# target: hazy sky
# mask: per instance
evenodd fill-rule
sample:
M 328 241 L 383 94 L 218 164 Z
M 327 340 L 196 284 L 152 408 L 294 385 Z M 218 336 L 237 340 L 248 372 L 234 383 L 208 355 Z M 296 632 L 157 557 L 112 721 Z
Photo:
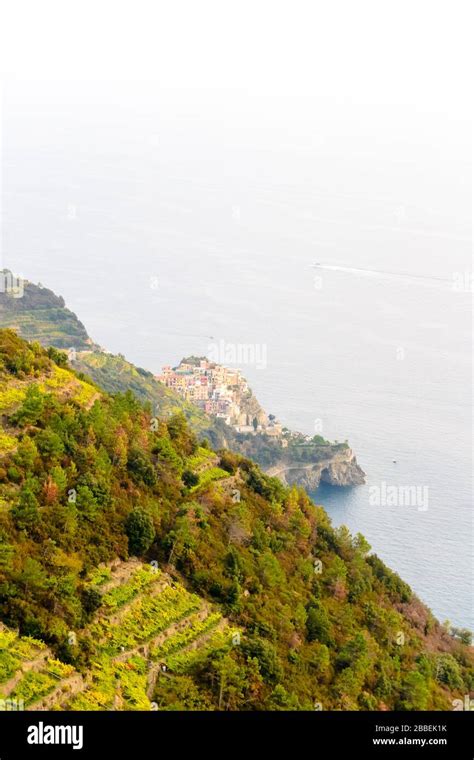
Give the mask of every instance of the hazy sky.
M 163 87 L 236 88 L 259 92 L 300 94 L 364 102 L 411 104 L 415 111 L 449 113 L 455 119 L 467 117 L 471 90 L 468 78 L 471 45 L 468 3 L 404 0 L 391 1 L 325 2 L 264 2 L 240 0 L 236 2 L 181 2 L 105 1 L 32 0 L 3 1 L 0 19 L 0 45 L 1 69 L 5 78 L 153 80 Z
M 384 197 L 388 192 L 391 205 L 421 203 L 451 235 L 465 235 L 469 217 L 471 83 L 468 78 L 472 68 L 469 3 L 416 1 L 246 2 L 120 1 L 9 0 L 0 5 L 0 69 L 2 90 L 0 125 L 9 136 L 3 141 L 2 174 L 17 142 L 18 156 L 32 150 L 39 161 L 45 144 L 64 147 L 85 139 L 84 151 L 103 159 L 115 142 L 119 153 L 132 156 L 142 135 L 148 149 L 153 148 L 153 127 L 142 128 L 146 118 L 158 128 L 164 157 L 172 155 L 172 140 L 181 161 L 207 160 L 206 172 L 213 171 L 209 161 L 217 143 L 235 143 L 250 162 L 263 156 L 267 146 L 279 162 L 286 153 L 290 169 L 308 153 L 321 155 L 328 164 L 312 173 L 330 193 L 338 162 L 345 164 L 341 182 L 351 190 L 366 187 Z M 162 143 L 168 125 L 169 142 Z M 102 117 L 110 105 L 110 116 Z

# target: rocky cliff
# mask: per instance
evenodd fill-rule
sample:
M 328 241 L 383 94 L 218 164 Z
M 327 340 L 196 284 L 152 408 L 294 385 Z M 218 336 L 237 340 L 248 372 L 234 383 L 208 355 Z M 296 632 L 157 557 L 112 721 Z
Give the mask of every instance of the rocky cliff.
M 321 482 L 334 486 L 344 487 L 365 484 L 365 473 L 359 465 L 354 454 L 350 448 L 339 449 L 335 451 L 332 446 L 327 452 L 324 457 L 312 462 L 295 462 L 291 457 L 283 456 L 279 462 L 266 469 L 266 474 L 277 477 L 285 484 L 297 484 L 309 491 L 315 491 Z
M 245 425 L 252 425 L 255 418 L 259 425 L 266 425 L 268 421 L 267 415 L 250 389 L 240 400 L 241 418 L 238 424 Z

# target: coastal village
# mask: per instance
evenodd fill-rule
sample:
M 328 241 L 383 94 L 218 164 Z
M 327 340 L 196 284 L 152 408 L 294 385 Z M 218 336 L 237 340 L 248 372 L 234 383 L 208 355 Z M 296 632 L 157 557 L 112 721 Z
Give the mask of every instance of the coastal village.
M 222 419 L 238 432 L 257 434 L 262 433 L 278 439 L 282 438 L 282 426 L 273 415 L 266 415 L 251 392 L 247 382 L 239 369 L 225 367 L 203 358 L 193 357 L 182 361 L 175 369 L 168 365 L 162 368 L 162 372 L 156 379 L 185 399 L 200 407 L 208 414 Z

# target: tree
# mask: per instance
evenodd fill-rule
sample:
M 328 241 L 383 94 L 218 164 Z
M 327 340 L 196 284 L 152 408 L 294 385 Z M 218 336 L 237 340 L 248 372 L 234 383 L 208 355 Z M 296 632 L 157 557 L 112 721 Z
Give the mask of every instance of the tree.
M 136 484 L 144 483 L 145 485 L 154 486 L 156 482 L 156 475 L 153 467 L 145 453 L 134 447 L 129 453 L 127 464 L 127 468 Z
M 235 474 L 238 468 L 239 464 L 239 456 L 233 452 L 226 450 L 220 451 L 220 459 L 219 466 L 231 474 Z
M 215 660 L 213 664 L 215 670 L 217 674 L 219 688 L 218 695 L 218 709 L 237 710 L 242 704 L 246 684 L 245 671 L 236 661 L 230 652 L 219 659 Z
M 271 588 L 283 585 L 285 581 L 285 574 L 276 556 L 269 550 L 267 550 L 258 557 L 258 574 L 263 584 L 267 587 Z
M 191 488 L 195 486 L 199 483 L 199 476 L 187 468 L 183 473 L 182 477 L 183 483 L 186 487 Z
M 19 574 L 18 580 L 27 595 L 31 592 L 44 590 L 47 584 L 47 575 L 41 564 L 35 559 L 30 557 L 26 557 L 22 568 Z
M 464 645 L 470 646 L 472 642 L 472 632 L 467 628 L 463 628 L 451 627 L 451 634 L 454 638 L 458 638 Z
M 22 405 L 13 416 L 13 421 L 20 425 L 35 424 L 42 415 L 44 407 L 44 396 L 36 385 L 29 385 Z
M 329 646 L 333 646 L 333 628 L 328 617 L 326 610 L 321 605 L 309 606 L 306 625 L 307 629 L 307 637 L 309 641 L 313 641 L 317 640 L 321 643 Z
M 312 669 L 319 675 L 324 675 L 328 672 L 331 662 L 329 650 L 327 646 L 318 642 L 314 642 L 310 645 L 308 661 Z
M 363 659 L 367 652 L 367 643 L 362 633 L 358 632 L 355 636 L 347 641 L 342 648 L 337 657 L 336 662 L 337 666 L 342 669 L 349 667 L 354 668 L 358 665 L 360 660 Z
M 283 677 L 283 670 L 278 655 L 277 651 L 273 643 L 263 638 L 249 637 L 244 639 L 242 649 L 245 655 L 257 661 L 259 670 L 267 683 L 276 683 Z
M 38 502 L 34 490 L 34 483 L 28 479 L 21 490 L 18 504 L 12 508 L 12 516 L 18 528 L 23 529 L 28 529 L 39 521 Z
M 128 516 L 125 524 L 125 528 L 129 543 L 129 549 L 131 554 L 139 556 L 145 553 L 150 547 L 155 537 L 155 528 L 151 517 L 146 511 L 141 508 L 135 508 Z
M 171 441 L 168 437 L 164 436 L 155 439 L 152 449 L 152 453 L 157 455 L 160 461 L 165 462 L 172 466 L 175 469 L 179 471 L 182 467 L 182 459 L 178 454 Z
M 84 610 L 88 615 L 92 615 L 102 604 L 102 596 L 100 592 L 92 587 L 84 589 L 82 596 L 82 605 Z
M 19 444 L 14 459 L 16 464 L 28 473 L 32 471 L 38 456 L 38 450 L 33 440 L 29 436 L 25 436 Z
M 64 445 L 59 435 L 51 429 L 47 429 L 40 431 L 36 437 L 35 441 L 39 451 L 44 458 L 53 460 L 61 457 L 64 452 Z
M 64 470 L 59 466 L 54 466 L 51 470 L 51 476 L 58 488 L 59 493 L 63 493 L 67 486 L 67 476 Z
M 168 431 L 172 441 L 178 450 L 183 451 L 186 456 L 190 456 L 195 452 L 197 445 L 196 437 L 190 430 L 187 423 L 186 418 L 183 413 L 177 413 L 170 418 L 167 424 Z
M 43 496 L 45 503 L 49 505 L 54 503 L 57 499 L 59 490 L 57 485 L 50 474 L 47 478 L 43 485 Z
M 68 363 L 67 359 L 67 355 L 65 351 L 61 351 L 51 346 L 47 349 L 47 353 L 50 359 L 56 363 L 59 367 L 66 367 Z
M 438 658 L 436 666 L 436 679 L 441 683 L 445 684 L 451 689 L 463 689 L 463 681 L 459 665 L 452 655 L 448 654 L 444 654 Z
M 207 696 L 202 693 L 191 677 L 185 676 L 174 675 L 172 679 L 162 677 L 158 679 L 154 696 L 154 700 L 158 703 L 160 710 L 185 711 L 200 711 L 213 709 Z
M 363 535 L 359 531 L 355 537 L 353 541 L 354 546 L 362 556 L 366 556 L 371 550 L 371 546 Z
M 98 508 L 98 504 L 93 492 L 87 485 L 80 484 L 77 489 L 77 506 L 81 513 L 91 520 L 93 520 Z
M 176 519 L 174 529 L 168 532 L 166 544 L 171 545 L 168 561 L 171 565 L 177 560 L 181 560 L 185 559 L 195 547 L 195 540 L 190 519 L 190 514 L 186 513 Z
M 13 557 L 15 553 L 15 548 L 12 544 L 8 542 L 8 535 L 2 530 L 0 530 L 0 573 L 7 569 L 11 567 Z
M 277 684 L 271 694 L 269 700 L 268 709 L 272 711 L 294 711 L 300 709 L 300 706 L 297 697 L 292 693 L 288 693 L 282 684 Z
M 429 694 L 428 687 L 422 675 L 417 671 L 412 671 L 406 675 L 403 681 L 399 700 L 397 705 L 397 709 L 405 711 L 418 710 L 425 710 L 427 706 Z

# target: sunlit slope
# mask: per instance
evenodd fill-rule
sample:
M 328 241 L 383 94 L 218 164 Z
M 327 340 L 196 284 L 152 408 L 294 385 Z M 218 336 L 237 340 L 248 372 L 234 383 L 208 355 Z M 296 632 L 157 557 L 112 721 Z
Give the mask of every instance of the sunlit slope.
M 153 698 L 160 677 L 170 679 L 176 674 L 185 674 L 197 662 L 218 651 L 227 650 L 240 643 L 240 632 L 231 628 L 218 611 L 154 566 L 132 561 L 98 569 L 87 583 L 87 589 L 94 592 L 102 604 L 90 625 L 76 632 L 71 630 L 68 635 L 71 650 L 85 648 L 88 653 L 87 662 L 78 670 L 71 665 L 55 658 L 44 643 L 30 637 L 22 637 L 3 626 L 0 630 L 0 699 L 9 700 L 11 705 L 31 709 L 111 710 L 154 709 Z
M 352 536 L 344 526 L 334 530 L 324 509 L 313 504 L 305 491 L 266 476 L 254 462 L 230 451 L 215 452 L 192 432 L 183 415 L 159 418 L 129 393 L 112 397 L 65 365 L 64 353 L 22 340 L 13 331 L 0 330 L 1 448 L 0 455 L 0 620 L 7 628 L 1 648 L 0 676 L 3 700 L 23 700 L 27 707 L 112 709 L 259 710 L 324 710 L 449 709 L 473 689 L 473 662 L 469 632 L 442 627 L 398 575 L 384 565 L 361 535 Z

